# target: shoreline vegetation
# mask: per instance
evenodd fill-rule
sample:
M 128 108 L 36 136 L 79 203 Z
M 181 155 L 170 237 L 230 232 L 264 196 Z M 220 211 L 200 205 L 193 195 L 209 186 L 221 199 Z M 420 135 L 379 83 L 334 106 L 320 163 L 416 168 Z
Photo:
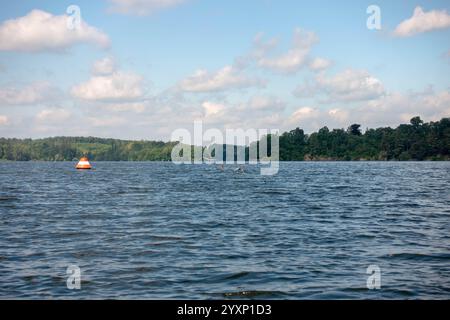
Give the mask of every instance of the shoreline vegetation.
M 281 134 L 279 138 L 280 156 L 280 161 L 421 161 L 425 160 L 440 161 L 450 161 L 450 118 L 444 118 L 439 121 L 425 123 L 418 117 L 413 117 L 408 124 L 402 124 L 395 128 L 386 127 L 362 131 L 359 124 L 352 124 L 346 129 L 328 129 L 326 126 L 311 134 L 305 134 L 303 130 L 299 128 Z M 21 161 L 72 161 L 80 158 L 85 155 L 92 161 L 169 161 L 171 157 L 171 152 L 177 142 L 123 140 L 117 139 L 88 137 L 51 137 L 53 138 L 32 139 L 0 138 L 0 160 Z M 248 146 L 246 152 L 248 157 Z

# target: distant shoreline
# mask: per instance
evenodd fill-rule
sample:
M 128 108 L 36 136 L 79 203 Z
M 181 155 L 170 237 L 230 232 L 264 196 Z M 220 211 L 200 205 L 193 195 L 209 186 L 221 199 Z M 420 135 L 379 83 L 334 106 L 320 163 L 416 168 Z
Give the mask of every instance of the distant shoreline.
M 348 163 L 352 162 L 359 163 L 379 163 L 383 162 L 390 163 L 418 163 L 431 162 L 429 163 L 438 162 L 450 162 L 450 159 L 445 159 L 431 160 L 428 159 L 424 160 L 279 160 L 280 163 L 296 163 L 294 162 L 303 163 Z M 0 159 L 0 163 L 31 163 L 35 162 L 37 163 L 41 162 L 52 163 L 77 163 L 77 160 L 8 160 Z M 171 160 L 95 160 L 89 162 L 94 163 L 124 163 L 128 162 L 143 163 L 155 163 L 159 162 L 166 163 L 171 163 Z M 237 163 L 224 163 L 224 165 L 234 165 Z M 208 163 L 204 162 L 203 164 L 214 165 L 218 163 Z M 246 162 L 245 165 L 250 163 Z
M 362 131 L 359 124 L 352 124 L 346 129 L 331 129 L 324 127 L 308 135 L 300 127 L 277 136 L 271 135 L 267 136 L 267 141 L 276 136 L 279 140 L 279 160 L 284 161 L 425 161 L 450 161 L 450 118 L 444 118 L 439 121 L 425 123 L 418 117 L 413 117 L 408 124 L 401 124 L 396 128 L 384 127 Z M 0 160 L 25 161 L 35 160 L 50 161 L 74 161 L 86 155 L 90 161 L 170 161 L 173 148 L 179 142 L 148 141 L 144 140 L 137 141 L 107 138 L 85 137 L 52 137 L 54 138 L 31 139 L 0 138 Z M 235 156 L 237 148 L 244 152 L 248 161 L 249 146 L 234 146 Z M 192 153 L 199 147 L 191 146 Z M 260 142 L 252 142 L 253 147 Z M 226 159 L 226 150 L 222 159 Z

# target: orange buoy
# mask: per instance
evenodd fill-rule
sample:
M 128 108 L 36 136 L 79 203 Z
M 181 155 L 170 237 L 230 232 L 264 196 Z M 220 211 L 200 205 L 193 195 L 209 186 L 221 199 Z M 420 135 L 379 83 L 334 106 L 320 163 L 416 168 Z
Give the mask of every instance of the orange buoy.
M 82 157 L 79 161 L 77 165 L 76 164 L 76 169 L 92 169 L 92 168 L 89 162 L 87 157 Z

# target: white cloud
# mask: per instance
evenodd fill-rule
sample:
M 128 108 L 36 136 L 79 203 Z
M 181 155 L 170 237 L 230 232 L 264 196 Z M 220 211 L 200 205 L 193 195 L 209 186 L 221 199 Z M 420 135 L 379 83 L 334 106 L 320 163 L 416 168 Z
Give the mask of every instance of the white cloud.
M 182 80 L 178 86 L 181 90 L 188 92 L 212 92 L 229 90 L 234 89 L 240 89 L 257 86 L 262 87 L 266 86 L 266 81 L 254 77 L 250 77 L 243 72 L 250 66 L 253 65 L 260 68 L 267 69 L 280 73 L 294 73 L 304 66 L 308 67 L 314 71 L 319 71 L 327 68 L 332 64 L 329 60 L 322 58 L 316 58 L 312 59 L 309 55 L 311 48 L 318 40 L 315 33 L 296 28 L 294 32 L 292 47 L 286 53 L 279 55 L 272 54 L 278 43 L 278 39 L 271 39 L 264 41 L 262 33 L 257 34 L 254 40 L 252 50 L 246 55 L 236 58 L 234 64 L 226 66 L 216 71 L 212 72 L 202 69 L 198 70 L 193 74 Z
M 58 123 L 67 120 L 71 117 L 71 112 L 67 110 L 60 108 L 56 109 L 45 109 L 39 112 L 36 116 L 36 120 L 40 122 L 51 123 Z
M 298 108 L 292 115 L 292 118 L 299 120 L 307 119 L 316 117 L 319 113 L 318 109 L 311 107 L 300 107 L 302 108 Z
M 419 93 L 413 93 L 404 94 L 396 92 L 390 93 L 378 99 L 369 102 L 352 111 L 352 117 L 368 124 L 369 127 L 392 125 L 396 125 L 400 123 L 407 123 L 414 116 L 419 116 L 426 121 L 432 121 L 440 120 L 441 118 L 450 116 L 450 91 L 435 92 L 432 90 Z
M 9 120 L 7 116 L 3 115 L 0 115 L 0 125 L 5 125 L 9 124 Z
M 396 28 L 394 32 L 394 36 L 405 37 L 412 36 L 419 33 L 428 32 L 433 30 L 446 28 L 450 27 L 450 16 L 446 10 L 434 10 L 426 12 L 419 6 L 415 8 L 415 9 L 412 17 L 400 23 Z
M 0 51 L 14 51 L 29 52 L 52 51 L 63 51 L 74 45 L 82 43 L 90 43 L 106 49 L 109 45 L 109 39 L 107 35 L 95 28 L 82 21 L 80 27 L 71 30 L 67 27 L 67 23 L 69 16 L 65 15 L 55 16 L 47 12 L 39 10 L 33 10 L 25 16 L 3 22 L 0 26 Z
M 345 128 L 354 123 L 358 123 L 365 127 L 374 128 L 388 126 L 395 127 L 402 123 L 408 123 L 411 118 L 418 115 L 426 121 L 437 121 L 444 117 L 450 117 L 450 91 L 435 92 L 428 90 L 423 92 L 406 94 L 396 93 L 385 94 L 373 100 L 361 101 L 357 104 L 348 104 L 344 102 L 341 106 L 324 105 L 318 106 L 314 104 L 299 107 L 295 109 L 285 109 L 292 111 L 287 116 L 276 111 L 266 114 L 257 110 L 248 109 L 244 110 L 232 107 L 227 109 L 222 116 L 222 122 L 231 127 L 256 128 L 278 128 L 283 132 L 299 127 L 308 132 L 316 131 L 325 126 L 331 129 L 338 128 Z M 235 117 L 230 119 L 230 114 Z
M 260 58 L 264 56 L 267 52 L 269 52 L 273 50 L 278 46 L 279 42 L 280 41 L 276 38 L 272 38 L 265 41 L 264 40 L 264 33 L 260 32 L 254 37 L 253 42 L 253 47 L 251 55 L 254 57 Z
M 127 112 L 141 113 L 145 111 L 146 109 L 146 104 L 142 102 L 134 102 L 126 103 L 128 102 L 124 103 L 120 103 L 103 105 L 102 109 L 115 112 L 124 112 L 129 113 Z
M 133 73 L 114 72 L 113 74 L 104 76 L 93 76 L 86 82 L 73 87 L 70 93 L 76 98 L 88 100 L 101 100 L 105 101 L 116 100 L 133 100 L 142 97 L 143 93 L 142 83 L 143 79 L 142 77 Z
M 357 101 L 372 100 L 377 98 L 385 94 L 385 90 L 380 80 L 363 70 L 358 70 L 348 69 L 333 76 L 329 77 L 324 74 L 317 75 L 313 83 L 306 83 L 296 88 L 294 94 L 299 97 L 319 95 L 325 96 L 327 102 Z
M 293 95 L 299 98 L 312 98 L 319 94 L 319 90 L 315 79 L 313 80 L 309 79 L 305 79 L 303 83 L 297 86 L 293 91 Z
M 257 62 L 259 66 L 270 69 L 276 72 L 285 73 L 292 73 L 297 71 L 307 63 L 309 53 L 312 47 L 318 40 L 318 39 L 315 33 L 296 28 L 294 32 L 292 47 L 285 53 L 277 56 L 269 56 L 268 52 L 264 52 L 264 50 L 260 50 L 260 56 Z M 261 47 L 263 48 L 269 48 L 271 50 L 274 45 Z
M 320 71 L 326 69 L 331 65 L 331 61 L 328 60 L 323 58 L 314 58 L 309 64 L 310 69 L 311 69 L 314 71 Z
M 102 59 L 95 61 L 92 68 L 92 73 L 95 75 L 109 75 L 113 73 L 116 69 L 116 64 L 113 58 L 109 56 Z
M 128 121 L 122 117 L 111 117 L 105 118 L 89 117 L 88 120 L 91 125 L 95 127 L 114 127 L 119 126 L 124 124 Z
M 287 117 L 283 118 L 279 126 L 282 131 L 288 131 L 293 129 L 299 127 L 307 131 L 313 128 L 320 127 L 319 123 L 324 120 L 321 115 L 322 113 L 317 107 L 309 106 L 303 106 L 296 109 L 292 114 Z
M 204 110 L 205 117 L 217 116 L 217 115 L 221 114 L 225 110 L 225 106 L 223 104 L 211 102 L 210 101 L 206 101 L 202 103 L 202 106 Z
M 109 0 L 111 3 L 110 11 L 112 12 L 124 14 L 144 15 L 148 15 L 160 10 L 175 7 L 187 1 L 185 0 Z
M 347 123 L 350 115 L 349 111 L 341 108 L 335 108 L 328 110 L 328 116 L 332 118 L 337 120 L 340 123 Z
M 230 129 L 242 128 L 246 129 L 251 128 L 278 128 L 282 120 L 281 112 L 286 108 L 285 103 L 275 96 L 264 96 L 256 95 L 251 97 L 246 101 L 232 103 L 222 101 L 216 102 L 210 101 L 206 101 L 201 105 L 204 124 L 213 125 L 217 128 L 232 128 Z M 191 115 L 195 118 L 194 114 Z
M 330 78 L 320 75 L 317 78 L 317 83 L 320 88 L 326 91 L 331 100 L 340 101 L 352 101 L 369 100 L 377 98 L 384 94 L 385 92 L 384 88 L 380 80 L 370 75 L 367 71 L 348 69 Z
M 285 110 L 284 109 L 285 107 L 285 103 L 280 99 L 276 97 L 272 96 L 263 96 L 260 95 L 256 96 L 252 96 L 249 100 L 247 104 L 243 105 L 243 108 L 255 111 L 272 111 L 272 112 Z
M 188 92 L 210 92 L 234 89 L 240 89 L 255 86 L 259 86 L 264 85 L 262 81 L 258 79 L 250 78 L 242 73 L 242 71 L 238 70 L 232 66 L 225 66 L 225 67 L 215 72 L 209 72 L 205 70 L 199 70 L 187 78 L 181 81 L 180 86 L 181 89 Z
M 54 94 L 56 89 L 52 88 L 48 82 L 36 82 L 29 85 L 21 87 L 17 87 L 11 86 L 0 88 L 0 105 L 28 105 L 38 103 L 50 98 Z
M 303 107 L 298 109 L 288 117 L 283 125 L 284 130 L 290 130 L 298 126 L 304 129 L 308 132 L 315 131 L 324 126 L 331 128 L 346 128 L 353 123 L 358 123 L 365 127 L 373 128 L 389 126 L 394 127 L 402 123 L 408 123 L 412 117 L 419 116 L 426 121 L 436 121 L 446 117 L 450 117 L 450 91 L 433 92 L 433 90 L 428 90 L 419 93 L 413 92 L 406 94 L 396 92 L 388 93 L 373 100 L 362 102 L 357 105 L 346 105 L 342 107 L 325 107 L 320 108 L 314 107 Z

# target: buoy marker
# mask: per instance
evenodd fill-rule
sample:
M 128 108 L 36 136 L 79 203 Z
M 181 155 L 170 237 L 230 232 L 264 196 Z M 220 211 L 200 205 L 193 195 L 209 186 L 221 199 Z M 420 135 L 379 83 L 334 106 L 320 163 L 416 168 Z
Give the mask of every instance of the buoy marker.
M 92 168 L 87 157 L 82 157 L 79 161 L 77 165 L 76 164 L 76 169 L 92 169 Z

